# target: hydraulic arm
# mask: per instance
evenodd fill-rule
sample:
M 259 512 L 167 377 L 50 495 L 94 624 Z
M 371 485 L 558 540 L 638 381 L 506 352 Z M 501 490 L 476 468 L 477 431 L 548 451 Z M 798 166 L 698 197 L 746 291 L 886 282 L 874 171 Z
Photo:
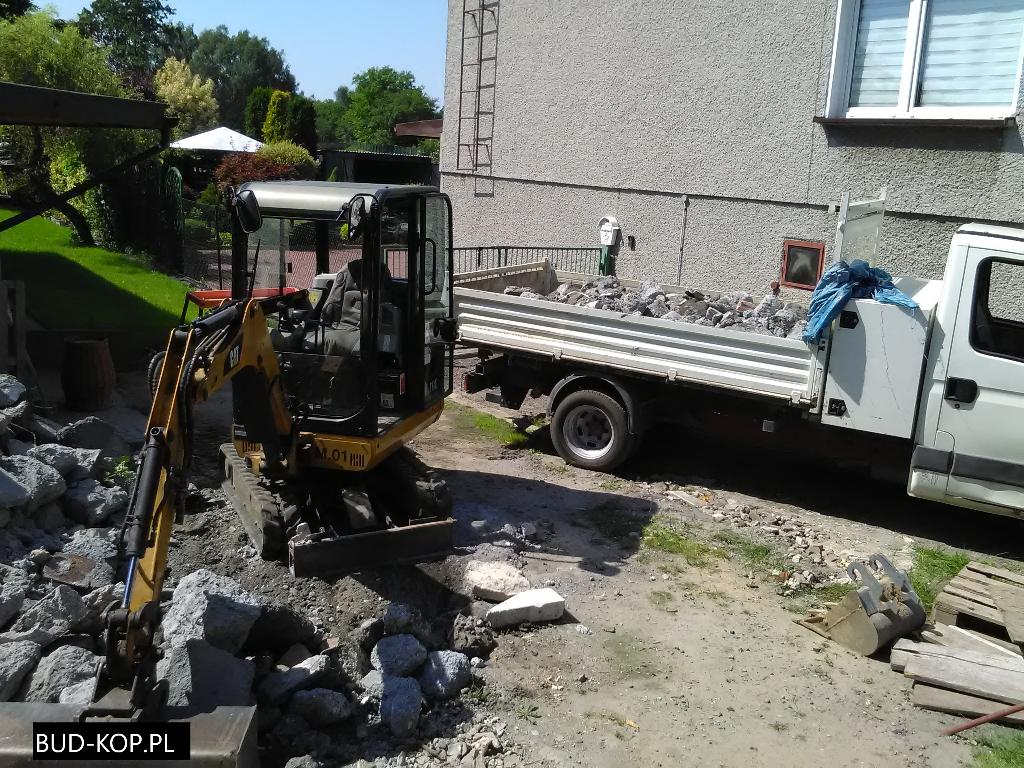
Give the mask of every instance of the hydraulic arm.
M 232 380 L 244 381 L 247 390 L 262 389 L 262 397 L 247 396 L 244 410 L 247 429 L 264 444 L 268 469 L 285 466 L 294 450 L 292 420 L 285 401 L 276 358 L 268 331 L 266 316 L 286 302 L 299 300 L 303 294 L 229 303 L 171 334 L 154 398 L 133 494 L 121 533 L 121 553 L 128 566 L 125 594 L 119 606 L 112 606 L 106 613 L 107 650 L 94 710 L 145 712 L 152 714 L 162 703 L 162 694 L 155 682 L 155 634 L 160 620 L 159 601 L 165 573 L 172 524 L 182 514 L 193 442 L 192 408 Z M 115 691 L 131 691 L 128 703 Z M 101 697 L 114 691 L 114 700 L 105 703 Z

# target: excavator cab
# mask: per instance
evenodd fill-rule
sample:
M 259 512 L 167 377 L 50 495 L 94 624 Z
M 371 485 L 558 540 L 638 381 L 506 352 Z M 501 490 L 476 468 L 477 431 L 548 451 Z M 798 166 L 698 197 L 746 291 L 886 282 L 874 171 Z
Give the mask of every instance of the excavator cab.
M 381 564 L 424 559 L 448 552 L 451 538 L 450 502 L 442 482 L 402 446 L 439 417 L 445 397 L 452 392 L 454 328 L 450 201 L 435 188 L 303 181 L 247 183 L 235 191 L 232 275 L 233 299 L 305 288 L 305 299 L 284 301 L 278 311 L 267 316 L 285 400 L 293 420 L 296 446 L 285 481 L 277 479 L 266 441 L 278 438 L 265 419 L 264 381 L 233 380 L 235 423 L 231 443 L 223 447 L 226 486 L 257 549 L 267 558 L 286 550 L 295 575 L 319 575 Z M 313 232 L 311 252 L 296 247 L 295 231 Z

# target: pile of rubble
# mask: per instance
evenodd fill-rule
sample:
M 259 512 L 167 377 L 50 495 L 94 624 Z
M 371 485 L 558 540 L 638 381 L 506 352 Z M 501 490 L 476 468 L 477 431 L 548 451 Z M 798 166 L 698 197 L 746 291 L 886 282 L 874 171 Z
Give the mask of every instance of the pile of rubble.
M 602 276 L 581 284 L 564 283 L 546 297 L 526 288 L 510 286 L 503 293 L 530 299 L 555 301 L 569 305 L 605 310 L 638 317 L 651 317 L 712 327 L 731 328 L 735 330 L 779 337 L 799 338 L 806 326 L 807 307 L 793 302 L 784 302 L 771 292 L 757 302 L 748 292 L 734 291 L 719 294 L 688 290 L 681 293 L 666 293 L 660 285 L 652 281 L 642 281 L 638 288 L 625 287 L 615 276 Z
M 786 552 L 787 568 L 773 570 L 770 575 L 779 579 L 783 595 L 791 595 L 803 588 L 819 588 L 834 584 L 848 584 L 852 581 L 846 573 L 847 566 L 852 562 L 865 559 L 864 553 L 848 548 L 848 541 L 837 539 L 825 530 L 775 508 L 769 508 L 743 503 L 735 499 L 719 496 L 706 489 L 692 486 L 679 487 L 669 483 L 665 490 L 666 497 L 700 510 L 714 522 L 761 537 L 775 549 Z M 894 554 L 897 566 L 905 570 L 911 566 L 914 540 L 905 536 L 905 547 Z

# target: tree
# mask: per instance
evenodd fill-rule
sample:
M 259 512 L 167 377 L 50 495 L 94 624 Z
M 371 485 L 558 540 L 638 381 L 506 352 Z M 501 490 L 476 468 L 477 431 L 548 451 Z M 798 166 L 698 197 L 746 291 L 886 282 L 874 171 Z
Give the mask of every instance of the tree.
M 351 136 L 344 121 L 345 108 L 335 100 L 318 100 L 314 102 L 316 122 L 316 132 L 319 142 L 326 143 L 334 143 L 348 145 L 351 141 Z
M 35 9 L 34 4 L 28 0 L 0 0 L 0 19 L 11 19 L 25 14 Z
M 92 4 L 80 13 L 77 24 L 81 31 L 107 50 L 111 66 L 127 83 L 135 87 L 148 88 L 151 77 L 161 62 L 160 56 L 167 20 L 172 12 L 170 7 L 159 0 L 93 0 Z
M 28 13 L 9 22 L 0 21 L 0 80 L 4 81 L 114 96 L 128 95 L 118 77 L 109 67 L 105 53 L 93 41 L 83 37 L 75 26 L 57 27 L 50 12 Z M 9 179 L 20 196 L 36 203 L 55 194 L 51 166 L 62 168 L 79 168 L 88 173 L 107 167 L 116 159 L 135 149 L 136 138 L 129 132 L 7 127 L 2 133 L 19 171 Z M 55 206 L 73 225 L 80 240 L 88 245 L 93 242 L 90 223 L 78 208 L 85 205 L 80 197 L 73 204 L 65 203 Z M 67 187 L 72 186 L 69 179 L 58 175 L 57 182 Z
M 175 138 L 187 136 L 216 127 L 218 116 L 218 106 L 213 94 L 213 82 L 209 79 L 204 79 L 194 74 L 188 64 L 175 58 L 169 58 L 154 76 L 154 88 L 158 99 L 168 104 L 170 114 L 178 118 L 178 123 L 174 130 Z
M 316 108 L 312 100 L 300 94 L 294 94 L 289 102 L 289 137 L 291 141 L 312 153 L 317 149 L 318 136 L 316 123 L 317 119 Z
M 286 63 L 281 52 L 271 48 L 266 39 L 254 36 L 244 30 L 232 36 L 224 25 L 211 30 L 205 30 L 199 35 L 197 47 L 190 61 L 193 71 L 213 80 L 215 97 L 220 105 L 222 123 L 237 130 L 244 130 L 246 100 L 255 87 L 267 86 L 287 91 L 295 90 L 295 80 Z
M 393 131 L 395 123 L 434 118 L 438 114 L 436 101 L 430 97 L 417 85 L 411 72 L 396 70 L 390 67 L 374 67 L 354 76 L 348 106 L 345 112 L 344 121 L 354 140 L 361 143 L 392 145 L 396 143 Z
M 282 179 L 293 179 L 297 178 L 295 166 L 257 153 L 232 153 L 225 156 L 214 172 L 214 178 L 220 193 L 228 187 L 236 187 L 246 182 Z
M 316 162 L 310 153 L 305 148 L 290 141 L 279 141 L 264 144 L 256 153 L 259 157 L 292 167 L 298 178 L 311 178 L 315 175 L 316 167 Z
M 263 140 L 263 127 L 267 114 L 271 97 L 274 92 L 274 88 L 260 86 L 253 89 L 249 95 L 246 103 L 243 129 L 245 134 L 260 141 Z
M 290 124 L 289 103 L 291 99 L 291 94 L 284 91 L 274 90 L 270 99 L 266 118 L 262 128 L 262 140 L 269 143 L 290 140 Z
M 186 25 L 180 22 L 165 25 L 161 33 L 161 41 L 159 51 L 160 59 L 176 58 L 186 62 L 190 60 L 194 54 L 198 43 L 198 38 L 192 25 Z

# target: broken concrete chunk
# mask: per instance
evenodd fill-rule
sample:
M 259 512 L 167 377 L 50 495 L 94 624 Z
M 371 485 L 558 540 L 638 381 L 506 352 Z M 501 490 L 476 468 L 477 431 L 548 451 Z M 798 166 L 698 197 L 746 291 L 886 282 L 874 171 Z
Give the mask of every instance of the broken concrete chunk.
M 495 628 L 503 628 L 528 622 L 535 623 L 554 621 L 562 617 L 565 607 L 565 600 L 550 587 L 523 592 L 491 608 L 487 615 L 488 622 Z
M 325 688 L 316 688 L 308 690 L 298 691 L 293 695 L 289 708 L 289 712 L 303 718 L 316 728 L 328 726 L 346 719 L 352 714 L 352 706 L 345 694 Z
M 454 617 L 448 640 L 448 644 L 451 650 L 463 653 L 471 656 L 486 657 L 497 644 L 492 629 L 485 625 L 477 626 L 477 621 L 474 617 L 458 614 Z
M 431 625 L 417 608 L 401 603 L 391 603 L 386 610 L 382 618 L 385 635 L 406 634 L 413 634 L 426 648 L 437 647 L 440 641 L 440 637 L 436 637 Z
M 65 506 L 68 513 L 77 521 L 90 526 L 102 525 L 110 516 L 123 510 L 128 504 L 128 495 L 121 487 L 107 487 L 92 479 L 83 479 L 69 488 L 65 497 Z
M 29 678 L 24 701 L 56 703 L 64 689 L 79 683 L 90 680 L 95 677 L 97 663 L 100 657 L 82 648 L 70 644 L 58 648 L 43 658 Z
M 115 458 L 131 454 L 131 449 L 129 445 L 118 432 L 113 425 L 95 416 L 89 416 L 63 428 L 57 434 L 57 441 L 67 446 L 75 448 L 99 449 L 103 458 Z
M 0 566 L 0 630 L 18 613 L 21 608 L 31 583 L 31 579 L 24 571 L 7 566 Z
M 415 671 L 425 660 L 427 656 L 427 651 L 419 641 L 412 635 L 393 635 L 381 639 L 374 648 L 371 654 L 370 660 L 373 667 L 381 671 L 384 676 L 403 677 Z
M 184 576 L 175 588 L 172 603 L 163 621 L 164 634 L 172 645 L 182 643 L 193 638 L 203 639 L 212 645 L 232 653 L 237 653 L 243 646 L 251 628 L 262 612 L 260 601 L 241 587 L 237 582 L 229 578 L 217 575 L 206 569 L 200 569 Z
M 276 663 L 278 667 L 290 668 L 306 660 L 312 655 L 304 645 L 297 643 L 290 647 L 278 658 Z
M 328 763 L 310 755 L 304 755 L 297 757 L 292 757 L 286 762 L 284 768 L 328 768 Z
M 190 639 L 182 644 L 171 647 L 157 665 L 157 677 L 168 681 L 168 705 L 184 707 L 191 712 L 209 711 L 218 706 L 244 706 L 250 704 L 255 665 L 250 661 L 239 658 L 200 639 Z
M 70 523 L 64 515 L 59 504 L 55 503 L 49 503 L 36 510 L 33 517 L 36 526 L 45 531 L 52 533 L 62 529 L 70 525 Z
M 465 581 L 474 596 L 496 602 L 501 601 L 530 588 L 529 582 L 518 569 L 509 563 L 472 560 L 468 563 L 465 573 Z
M 26 388 L 15 376 L 8 374 L 0 374 L 0 408 L 6 408 L 15 405 L 26 393 Z
M 38 644 L 28 641 L 22 641 L 3 645 L 0 651 L 0 702 L 6 702 L 12 699 L 21 687 L 23 679 L 35 668 L 41 654 L 41 650 Z
M 367 651 L 371 650 L 376 643 L 383 637 L 385 628 L 383 619 L 380 617 L 365 620 L 352 632 L 352 638 L 354 642 Z
M 328 656 L 318 654 L 283 672 L 277 672 L 267 675 L 259 686 L 259 698 L 267 704 L 276 705 L 282 703 L 296 691 L 313 687 L 327 672 L 330 666 Z
M 471 677 L 471 669 L 469 657 L 462 653 L 451 651 L 436 651 L 430 653 L 418 677 L 419 684 L 425 696 L 430 700 L 446 700 L 457 696 L 460 691 L 469 684 Z
M 32 448 L 28 451 L 28 455 L 54 468 L 66 479 L 70 477 L 88 477 L 94 473 L 101 454 L 99 449 L 74 448 L 57 444 L 44 444 Z
M 63 495 L 67 487 L 63 478 L 58 471 L 36 459 L 29 456 L 8 456 L 0 458 L 0 468 L 10 476 L 18 484 L 28 490 L 28 499 L 22 504 L 27 510 L 32 511 L 48 503 L 55 501 Z
M 93 702 L 96 684 L 95 679 L 88 679 L 65 688 L 60 693 L 58 699 L 59 703 L 81 709 L 90 706 Z
M 29 640 L 45 647 L 58 637 L 67 633 L 86 617 L 86 609 L 80 596 L 73 588 L 61 584 L 52 592 L 23 613 L 14 623 L 9 631 L 0 636 L 0 645 L 21 640 Z
M 400 738 L 408 737 L 416 730 L 422 706 L 422 693 L 416 680 L 408 677 L 384 677 L 380 708 L 381 721 L 388 726 L 393 734 Z
M 361 678 L 358 683 L 359 688 L 363 691 L 363 695 L 360 699 L 361 703 L 365 705 L 372 702 L 379 703 L 381 697 L 383 692 L 383 677 L 379 670 L 372 670 Z

